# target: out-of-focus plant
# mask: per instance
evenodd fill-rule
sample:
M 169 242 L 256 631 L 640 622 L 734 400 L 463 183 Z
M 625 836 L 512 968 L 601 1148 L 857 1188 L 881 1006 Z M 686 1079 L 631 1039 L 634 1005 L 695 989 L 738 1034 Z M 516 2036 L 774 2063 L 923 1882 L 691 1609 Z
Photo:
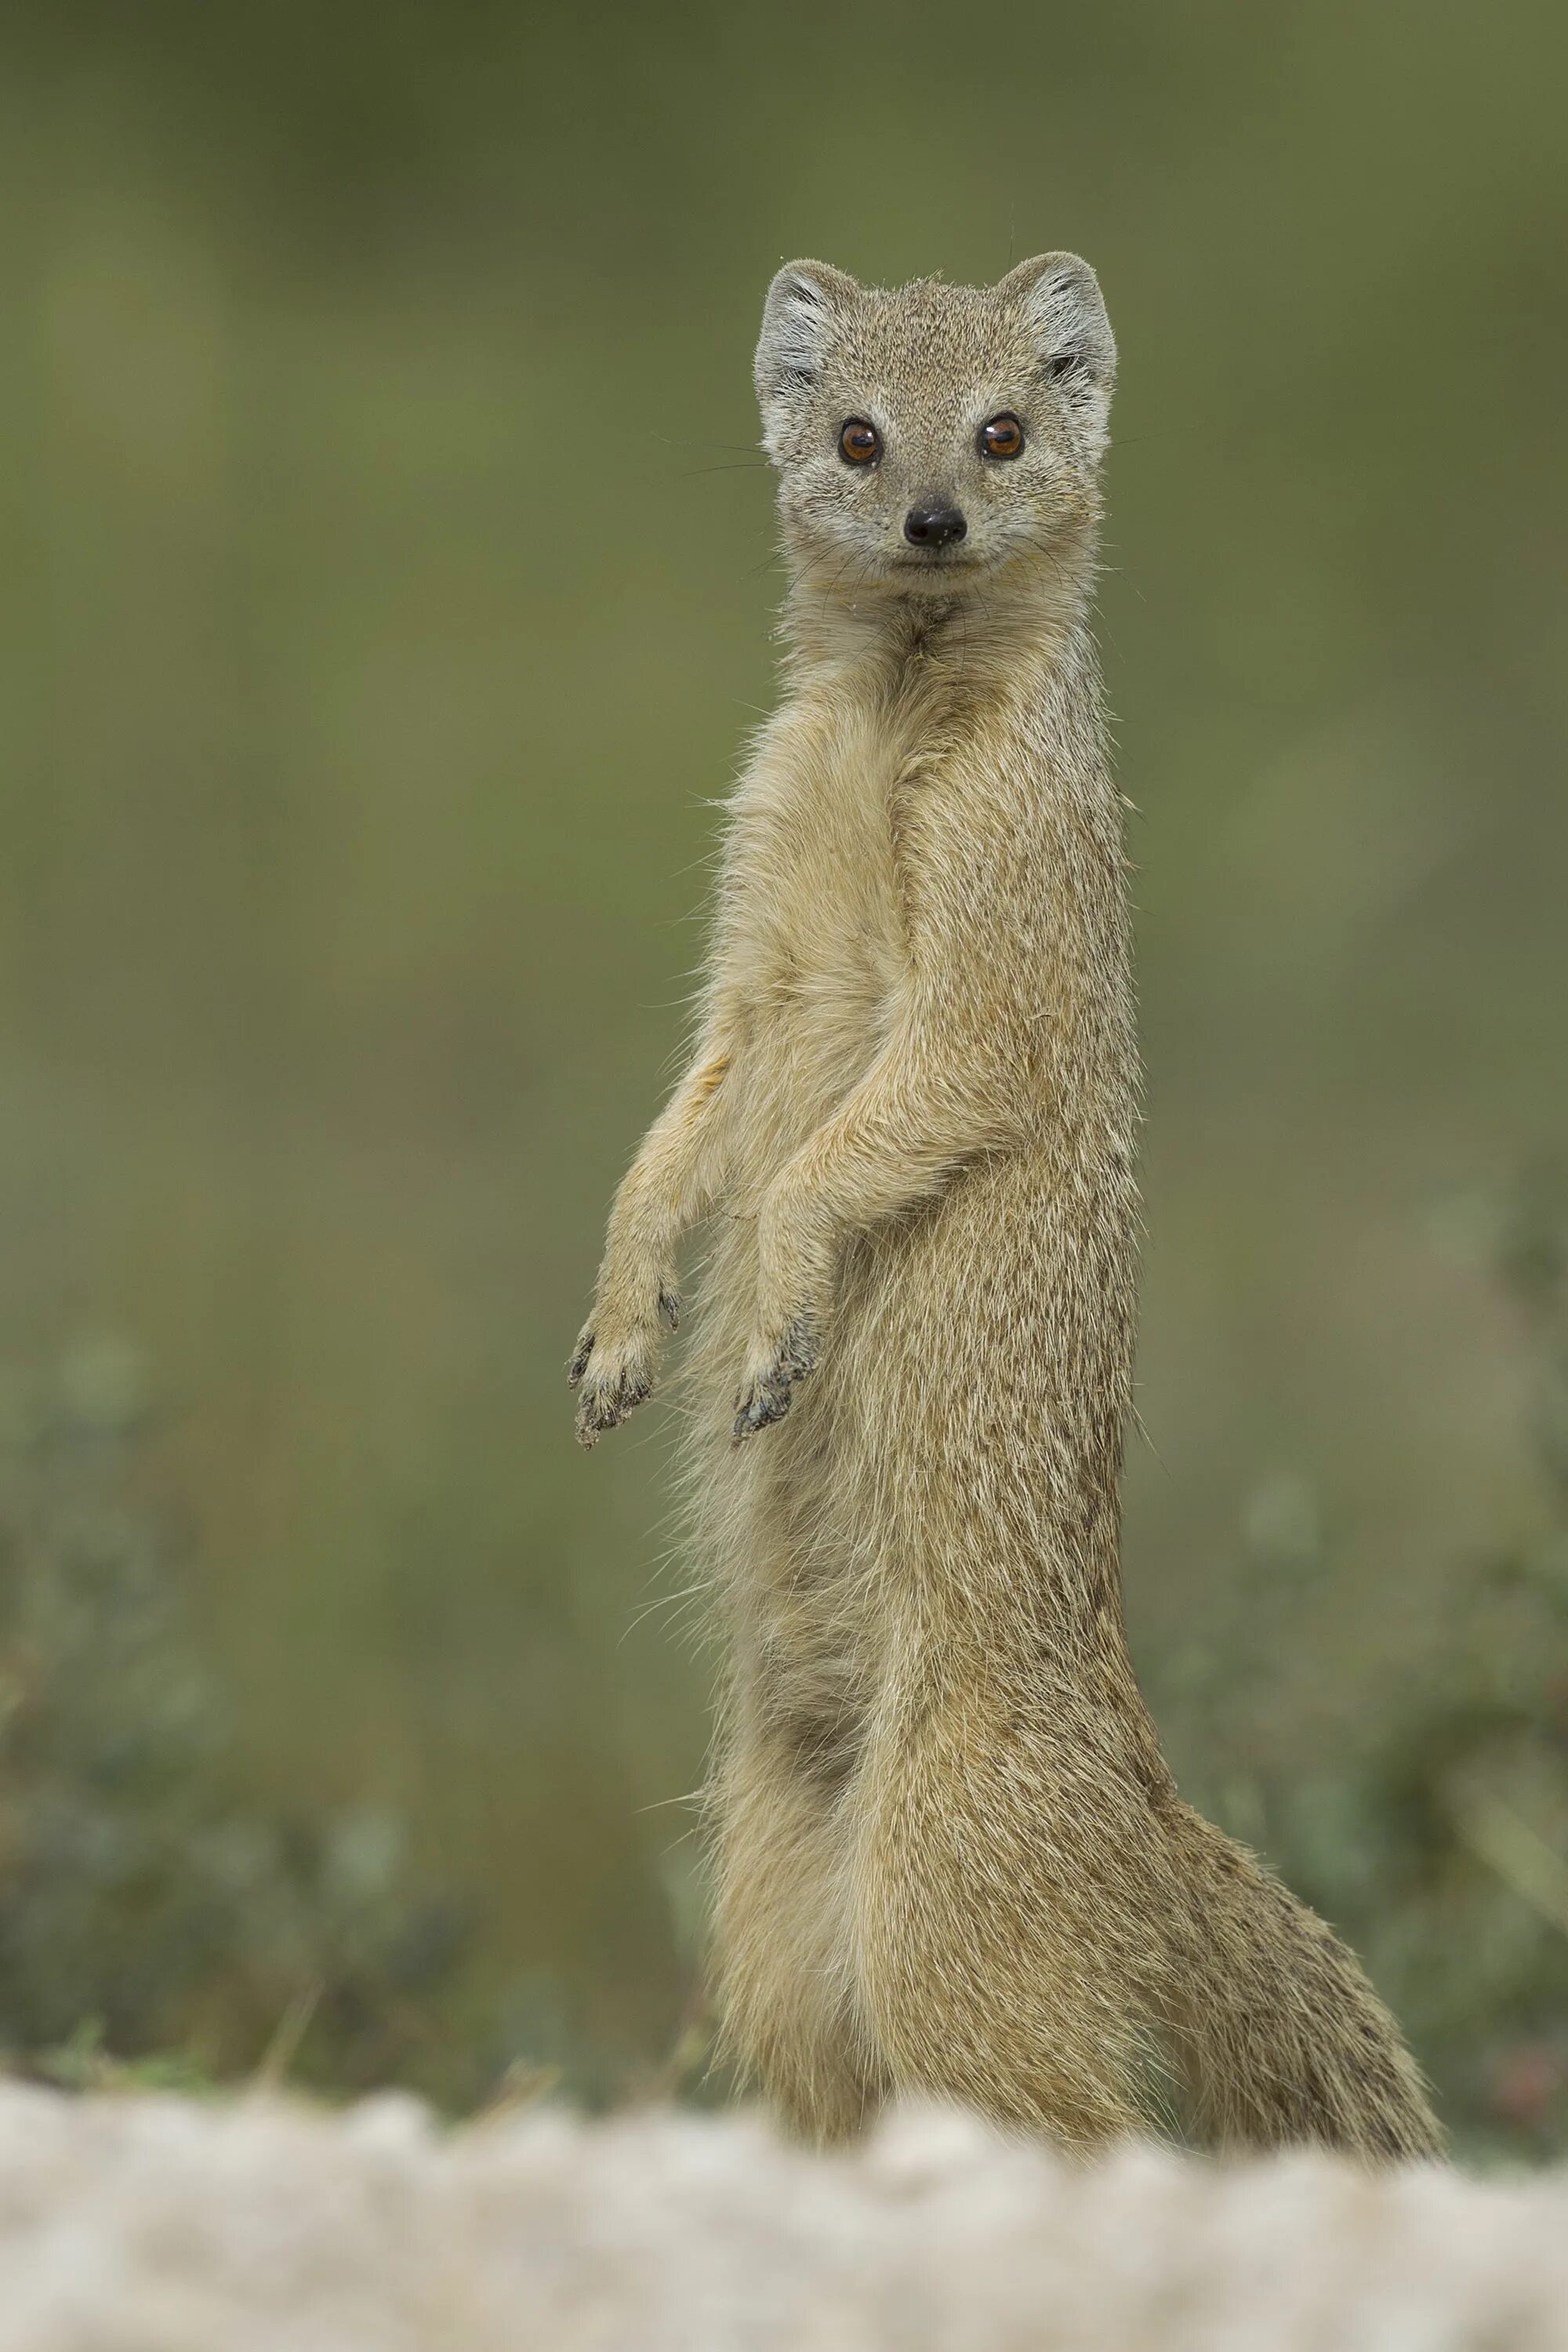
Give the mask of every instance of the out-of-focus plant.
M 402 2077 L 444 2087 L 430 2020 L 462 1945 L 463 1925 L 451 1905 L 409 1888 L 397 1819 L 374 1806 L 307 1820 L 259 1810 L 238 1763 L 226 1699 L 191 1636 L 180 1550 L 136 1490 L 148 1412 L 138 1366 L 117 1347 L 79 1349 L 45 1378 L 9 1378 L 0 1394 L 0 2046 L 8 2063 L 77 2084 L 292 2070 L 321 2086 L 349 2090 Z
M 1560 2156 L 1568 2151 L 1568 1207 L 1560 1190 L 1536 1183 L 1469 1216 L 1514 1311 L 1544 1507 L 1535 1534 L 1455 1567 L 1436 1617 L 1394 1671 L 1381 1659 L 1374 1698 L 1289 1672 L 1305 1644 L 1333 1562 L 1307 1485 L 1283 1477 L 1258 1490 L 1245 1516 L 1249 1557 L 1224 1615 L 1154 1686 L 1161 1711 L 1193 1759 L 1192 1790 L 1349 1936 L 1408 2031 L 1461 2148 L 1471 2155 Z
M 403 2080 L 456 2105 L 535 2095 L 549 2084 L 614 2095 L 574 2042 L 551 1986 L 523 1985 L 505 2018 L 473 2014 L 460 1994 L 463 1922 L 453 1906 L 410 1885 L 397 1819 L 372 1806 L 307 1821 L 258 1806 L 237 1752 L 224 1696 L 186 1622 L 186 1561 L 139 1491 L 148 1412 L 137 1367 L 117 1349 L 76 1352 L 47 1376 L 0 1385 L 0 2048 L 9 2062 L 68 2084 L 180 2084 L 264 2070 L 342 2091 Z M 1568 2152 L 1568 1201 L 1528 1188 L 1486 1220 L 1488 1256 L 1515 1315 L 1542 1499 L 1533 1534 L 1454 1567 L 1436 1615 L 1390 1657 L 1349 1662 L 1321 1632 L 1328 1625 L 1336 1548 L 1309 1481 L 1280 1475 L 1256 1486 L 1244 1509 L 1245 1559 L 1185 1654 L 1153 1665 L 1151 1694 L 1195 1799 L 1259 1851 L 1350 1937 L 1407 2029 L 1463 2153 L 1548 2158 Z M 700 2001 L 668 2065 L 647 2091 L 712 2096 Z

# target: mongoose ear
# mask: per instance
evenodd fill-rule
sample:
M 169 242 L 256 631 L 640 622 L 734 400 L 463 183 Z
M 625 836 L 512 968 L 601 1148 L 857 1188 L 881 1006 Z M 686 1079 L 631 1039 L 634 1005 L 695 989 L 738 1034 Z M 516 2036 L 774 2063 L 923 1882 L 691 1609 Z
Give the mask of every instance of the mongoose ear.
M 1100 457 L 1107 440 L 1109 411 L 1116 373 L 1116 345 L 1096 275 L 1088 263 L 1071 253 L 1057 252 L 1037 257 L 1016 267 L 994 289 L 1004 300 L 1020 309 L 1038 340 L 1042 370 L 1058 386 L 1078 413 L 1095 457 Z
M 764 445 L 772 453 L 776 427 L 790 402 L 817 382 L 827 338 L 836 319 L 847 309 L 859 290 L 855 280 L 829 266 L 814 260 L 798 260 L 781 268 L 769 286 L 754 364 L 754 379 L 763 418 Z

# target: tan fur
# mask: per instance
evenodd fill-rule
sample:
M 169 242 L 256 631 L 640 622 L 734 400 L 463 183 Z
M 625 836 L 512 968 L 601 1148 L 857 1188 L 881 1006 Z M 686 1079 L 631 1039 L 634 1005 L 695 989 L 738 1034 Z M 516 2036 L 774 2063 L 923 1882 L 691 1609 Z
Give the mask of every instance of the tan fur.
M 682 1231 L 717 1210 L 688 1386 L 695 1533 L 722 1593 L 730 1664 L 716 1753 L 717 1968 L 729 2043 L 804 2136 L 841 2138 L 893 2092 L 946 2093 L 1083 2152 L 1167 2121 L 1173 2100 L 1211 2145 L 1312 2140 L 1380 2158 L 1434 2151 L 1440 2138 L 1396 2030 L 1347 1951 L 1249 1856 L 1182 1803 L 1161 1756 L 1125 1648 L 1118 1577 L 1119 1474 L 1133 1357 L 1138 1088 L 1121 804 L 1109 769 L 1089 613 L 1114 347 L 1092 272 L 1071 256 L 1045 256 L 986 291 L 924 283 L 886 294 L 811 262 L 783 271 L 769 295 L 757 373 L 790 562 L 788 689 L 732 799 L 700 1044 L 616 1199 L 595 1310 L 573 1366 L 588 1444 L 648 1393 Z M 933 554 L 901 536 L 910 506 L 960 504 L 968 535 Z M 1026 452 L 1006 464 L 978 454 L 976 429 L 1002 409 L 1023 421 Z M 877 465 L 853 468 L 837 451 L 844 419 L 868 417 L 883 436 Z

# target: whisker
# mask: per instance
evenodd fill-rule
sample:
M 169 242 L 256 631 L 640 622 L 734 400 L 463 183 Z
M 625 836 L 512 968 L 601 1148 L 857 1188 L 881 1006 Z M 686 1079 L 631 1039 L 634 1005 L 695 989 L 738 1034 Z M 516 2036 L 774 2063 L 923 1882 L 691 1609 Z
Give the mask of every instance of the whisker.
M 706 438 L 693 439 L 649 432 L 645 437 L 662 443 L 666 446 L 693 449 L 716 449 L 731 454 L 755 457 L 758 454 L 759 444 L 730 445 Z

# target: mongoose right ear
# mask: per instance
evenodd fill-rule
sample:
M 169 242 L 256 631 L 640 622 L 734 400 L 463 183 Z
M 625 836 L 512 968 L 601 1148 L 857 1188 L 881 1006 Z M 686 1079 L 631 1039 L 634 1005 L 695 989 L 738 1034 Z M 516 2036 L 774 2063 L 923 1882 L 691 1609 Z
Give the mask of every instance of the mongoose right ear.
M 775 430 L 792 399 L 818 382 L 827 335 L 836 318 L 848 306 L 859 290 L 854 279 L 829 266 L 811 259 L 786 264 L 774 277 L 768 290 L 754 364 L 754 379 L 763 418 L 764 445 L 773 454 Z
M 1104 448 L 1116 370 L 1116 345 L 1096 274 L 1087 262 L 1072 253 L 1054 251 L 1019 264 L 1001 280 L 994 291 L 1006 302 L 1018 304 L 1038 339 L 1042 366 L 1077 410 L 1096 458 Z

